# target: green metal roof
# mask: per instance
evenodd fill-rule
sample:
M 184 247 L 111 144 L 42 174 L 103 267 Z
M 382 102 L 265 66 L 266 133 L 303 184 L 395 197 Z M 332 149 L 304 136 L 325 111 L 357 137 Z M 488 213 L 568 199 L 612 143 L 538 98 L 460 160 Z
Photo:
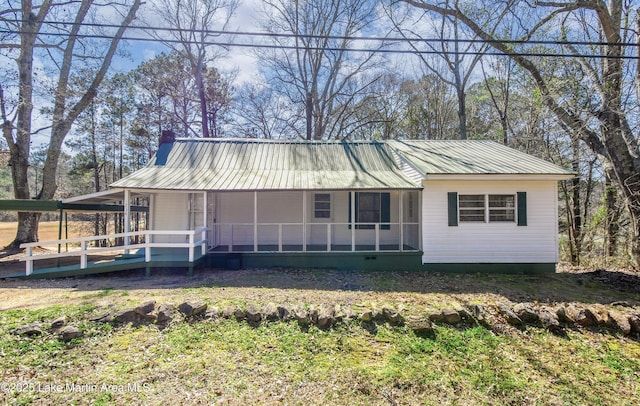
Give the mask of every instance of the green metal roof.
M 553 175 L 564 177 L 574 175 L 571 171 L 533 156 L 495 142 L 486 140 L 458 140 L 402 141 L 394 140 L 387 143 L 423 175 L 438 174 L 466 174 Z
M 139 189 L 248 191 L 255 190 L 341 190 L 374 189 L 421 189 L 421 181 L 414 176 L 416 171 L 423 177 L 428 174 L 518 174 L 571 175 L 570 171 L 491 141 L 304 141 L 225 139 L 193 139 L 189 138 L 163 144 L 148 165 L 111 185 L 113 187 Z
M 147 166 L 111 185 L 115 187 L 147 189 L 198 190 L 320 190 L 361 189 L 408 189 L 420 187 L 400 170 L 388 145 L 382 142 L 294 141 L 270 140 L 208 139 L 178 139 L 174 142 L 161 145 L 156 155 Z

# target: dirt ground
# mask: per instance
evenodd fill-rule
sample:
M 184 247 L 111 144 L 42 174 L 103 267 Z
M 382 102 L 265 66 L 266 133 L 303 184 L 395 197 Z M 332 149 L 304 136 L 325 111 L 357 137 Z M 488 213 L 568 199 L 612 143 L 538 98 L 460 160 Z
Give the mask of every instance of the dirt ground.
M 127 271 L 93 276 L 39 280 L 1 279 L 8 274 L 24 272 L 24 262 L 19 261 L 22 254 L 0 253 L 0 310 L 39 308 L 57 305 L 91 303 L 100 306 L 113 306 L 115 296 L 121 297 L 120 302 L 139 303 L 149 300 L 170 303 L 178 303 L 183 300 L 207 300 L 214 302 L 292 303 L 362 305 L 392 303 L 398 307 L 427 308 L 469 303 L 524 302 L 556 303 L 561 302 L 577 302 L 603 305 L 623 301 L 634 307 L 640 307 L 640 273 L 629 270 L 591 270 L 559 265 L 557 273 L 550 275 L 512 275 L 409 272 L 392 270 L 381 272 L 367 272 L 327 270 L 264 269 L 221 270 L 217 269 L 198 269 L 191 278 L 184 269 L 170 269 L 154 270 L 150 278 L 144 277 L 143 271 Z

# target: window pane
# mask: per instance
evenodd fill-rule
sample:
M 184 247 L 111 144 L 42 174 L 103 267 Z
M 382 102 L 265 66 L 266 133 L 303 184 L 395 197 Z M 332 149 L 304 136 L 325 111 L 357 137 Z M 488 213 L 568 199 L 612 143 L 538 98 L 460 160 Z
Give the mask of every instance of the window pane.
M 479 207 L 484 208 L 485 203 L 485 199 L 484 195 L 459 195 L 459 207 L 464 208 Z
M 489 218 L 490 216 L 490 221 L 506 221 L 513 222 L 514 220 L 514 210 L 504 209 L 492 209 L 493 210 L 490 210 Z
M 499 208 L 515 208 L 515 195 L 489 195 L 489 207 L 492 208 L 494 207 Z
M 485 222 L 485 195 L 459 195 L 459 221 L 464 222 Z
M 318 193 L 314 195 L 314 218 L 320 218 L 325 219 L 331 217 L 331 203 L 330 194 L 326 193 Z
M 463 222 L 483 222 L 485 221 L 484 210 L 471 210 L 467 211 L 461 211 L 460 214 L 460 221 Z
M 489 195 L 489 221 L 496 222 L 515 222 L 515 195 Z

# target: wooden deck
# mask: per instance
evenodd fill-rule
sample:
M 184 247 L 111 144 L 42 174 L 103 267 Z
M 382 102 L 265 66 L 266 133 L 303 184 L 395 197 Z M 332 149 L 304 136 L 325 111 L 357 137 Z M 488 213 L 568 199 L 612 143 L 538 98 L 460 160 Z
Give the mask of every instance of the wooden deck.
M 76 264 L 68 264 L 60 266 L 51 266 L 34 269 L 32 274 L 27 276 L 25 272 L 4 276 L 4 278 L 52 278 L 77 276 L 122 271 L 140 269 L 144 269 L 147 276 L 150 276 L 152 268 L 157 268 L 166 267 L 187 268 L 189 273 L 192 274 L 194 268 L 201 264 L 205 257 L 196 249 L 194 262 L 189 262 L 189 250 L 186 248 L 151 248 L 151 262 L 145 262 L 145 256 L 143 248 L 127 255 L 103 256 L 93 256 L 88 259 L 86 268 L 82 269 L 79 262 Z

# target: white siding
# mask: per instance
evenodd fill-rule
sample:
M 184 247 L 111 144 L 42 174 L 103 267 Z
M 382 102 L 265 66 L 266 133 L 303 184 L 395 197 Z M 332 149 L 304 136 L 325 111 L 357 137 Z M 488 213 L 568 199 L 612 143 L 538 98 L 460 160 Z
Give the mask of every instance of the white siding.
M 162 193 L 157 193 L 154 198 L 153 215 L 153 228 L 156 230 L 187 230 L 189 225 L 188 218 L 188 193 L 178 193 L 164 192 Z M 154 242 L 185 242 L 186 235 L 180 236 L 154 236 Z
M 423 263 L 554 263 L 558 261 L 557 222 L 557 181 L 464 181 L 426 180 L 424 184 L 422 204 L 423 212 Z M 459 194 L 515 194 L 519 192 L 527 192 L 527 226 L 519 226 L 515 223 L 470 223 L 460 222 L 458 226 L 448 226 L 448 192 L 455 192 Z

